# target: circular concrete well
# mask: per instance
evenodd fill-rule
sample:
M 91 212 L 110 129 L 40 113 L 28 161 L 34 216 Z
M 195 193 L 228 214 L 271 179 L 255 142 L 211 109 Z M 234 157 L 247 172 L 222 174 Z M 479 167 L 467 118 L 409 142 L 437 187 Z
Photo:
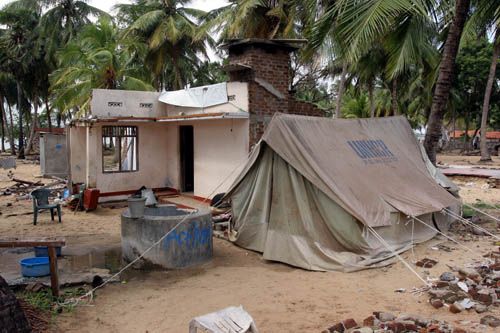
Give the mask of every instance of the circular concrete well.
M 146 209 L 142 218 L 132 218 L 128 209 L 123 212 L 121 218 L 122 253 L 124 260 L 130 263 L 166 234 L 171 231 L 161 242 L 144 255 L 134 266 L 141 268 L 160 266 L 169 269 L 178 269 L 206 262 L 212 258 L 212 224 L 210 210 L 191 210 L 179 209 L 172 205 L 162 205 Z M 172 230 L 183 219 L 185 220 L 176 228 Z

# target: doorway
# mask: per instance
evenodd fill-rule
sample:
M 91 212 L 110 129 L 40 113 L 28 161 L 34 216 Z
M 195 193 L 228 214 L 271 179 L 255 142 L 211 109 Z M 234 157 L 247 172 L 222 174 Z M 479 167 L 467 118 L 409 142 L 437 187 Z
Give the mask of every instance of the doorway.
M 180 155 L 181 177 L 181 192 L 194 192 L 194 145 L 193 126 L 179 126 L 180 140 Z

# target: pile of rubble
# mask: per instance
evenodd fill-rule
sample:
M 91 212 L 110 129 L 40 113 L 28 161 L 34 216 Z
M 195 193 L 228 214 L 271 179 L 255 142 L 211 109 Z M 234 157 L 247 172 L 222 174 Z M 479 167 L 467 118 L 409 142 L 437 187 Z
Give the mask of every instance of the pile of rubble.
M 434 308 L 448 307 L 449 311 L 453 313 L 459 313 L 466 310 L 473 310 L 480 314 L 488 311 L 495 306 L 500 306 L 500 249 L 489 253 L 484 256 L 489 258 L 488 262 L 471 267 L 455 268 L 451 271 L 445 272 L 440 275 L 439 280 L 434 282 L 432 287 L 428 292 L 430 297 L 429 302 Z M 495 320 L 489 320 L 488 325 L 495 327 L 500 327 L 500 318 Z
M 362 325 L 358 324 L 354 319 L 347 319 L 341 322 L 339 322 L 329 328 L 322 331 L 322 333 L 385 333 L 389 332 L 398 333 L 408 332 L 431 333 L 463 333 L 468 332 L 461 328 L 451 326 L 448 322 L 433 320 L 428 320 L 416 315 L 402 314 L 396 317 L 394 314 L 386 312 L 373 312 L 373 314 L 363 320 Z
M 31 181 L 15 178 L 11 172 L 8 176 L 10 180 L 15 183 L 13 185 L 3 189 L 0 189 L 0 195 L 14 195 L 20 199 L 28 197 L 30 192 L 36 189 L 41 188 L 49 188 L 55 191 L 62 191 L 66 186 L 66 180 L 56 177 L 50 177 L 56 181 L 46 184 L 40 181 Z

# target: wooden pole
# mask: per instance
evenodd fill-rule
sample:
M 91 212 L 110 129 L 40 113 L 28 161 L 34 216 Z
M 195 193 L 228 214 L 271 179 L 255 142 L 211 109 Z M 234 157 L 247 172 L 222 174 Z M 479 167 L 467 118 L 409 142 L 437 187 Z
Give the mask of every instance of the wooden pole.
M 56 297 L 60 296 L 59 295 L 59 287 L 58 276 L 57 257 L 56 248 L 53 246 L 48 246 L 48 251 L 50 266 L 50 273 L 51 283 L 52 295 Z

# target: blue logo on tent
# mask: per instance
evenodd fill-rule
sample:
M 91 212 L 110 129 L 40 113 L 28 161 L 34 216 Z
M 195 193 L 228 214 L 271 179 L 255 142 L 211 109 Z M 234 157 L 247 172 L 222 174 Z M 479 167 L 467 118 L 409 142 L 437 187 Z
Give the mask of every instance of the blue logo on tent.
M 397 161 L 397 159 L 382 140 L 351 140 L 347 142 L 357 155 L 367 164 L 389 163 L 392 162 Z

